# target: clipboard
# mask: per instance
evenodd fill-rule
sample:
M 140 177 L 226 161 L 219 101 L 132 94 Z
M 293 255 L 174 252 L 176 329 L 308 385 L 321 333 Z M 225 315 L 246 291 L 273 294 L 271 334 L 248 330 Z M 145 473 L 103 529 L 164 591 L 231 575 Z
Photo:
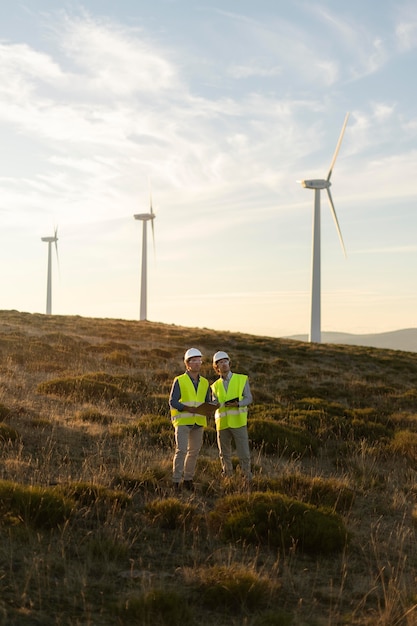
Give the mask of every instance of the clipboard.
M 216 403 L 205 402 L 195 407 L 188 407 L 191 408 L 196 413 L 203 415 L 207 417 L 213 417 L 215 412 L 220 405 Z
M 225 406 L 229 406 L 234 403 L 239 402 L 239 398 L 237 397 L 230 399 L 225 402 Z

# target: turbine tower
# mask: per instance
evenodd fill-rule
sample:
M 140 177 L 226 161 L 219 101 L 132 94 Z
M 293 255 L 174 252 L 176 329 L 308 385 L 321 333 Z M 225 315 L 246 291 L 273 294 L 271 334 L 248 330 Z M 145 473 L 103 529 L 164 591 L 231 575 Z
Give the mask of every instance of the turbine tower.
M 58 262 L 58 250 L 57 243 L 58 239 L 57 234 L 57 228 L 56 226 L 53 236 L 45 237 L 41 237 L 41 240 L 48 243 L 48 255 L 47 278 L 47 291 L 46 310 L 46 314 L 49 315 L 51 314 L 52 306 L 52 250 L 52 243 L 55 243 L 56 256 Z
M 142 239 L 142 253 L 141 276 L 140 312 L 140 320 L 147 320 L 147 222 L 151 221 L 153 244 L 155 247 L 154 230 L 154 222 L 155 216 L 152 205 L 152 195 L 150 192 L 150 211 L 147 213 L 134 214 L 134 219 L 139 220 L 143 222 Z
M 326 189 L 332 213 L 344 255 L 346 256 L 346 252 L 335 209 L 330 189 L 331 184 L 330 180 L 337 156 L 340 148 L 349 116 L 347 112 L 333 157 L 328 174 L 326 179 L 321 179 L 305 180 L 299 181 L 304 188 L 313 189 L 314 193 L 313 229 L 312 246 L 312 272 L 311 295 L 311 317 L 309 341 L 321 343 L 321 235 L 320 216 L 321 218 L 320 196 L 321 190 Z

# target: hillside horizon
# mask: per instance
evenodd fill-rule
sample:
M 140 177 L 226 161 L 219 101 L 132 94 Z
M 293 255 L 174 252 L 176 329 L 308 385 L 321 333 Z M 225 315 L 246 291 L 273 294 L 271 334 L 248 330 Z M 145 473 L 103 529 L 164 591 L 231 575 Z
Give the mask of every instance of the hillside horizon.
M 351 333 L 340 331 L 322 331 L 322 344 L 333 344 L 351 346 L 373 347 L 380 349 L 396 350 L 408 352 L 417 352 L 417 328 L 412 327 L 377 333 Z M 162 322 L 155 320 L 145 320 L 149 323 L 174 328 L 200 332 L 205 330 L 219 334 L 226 333 L 238 334 L 251 336 L 295 341 L 300 342 L 308 342 L 308 333 L 303 333 L 279 336 L 255 333 L 247 331 L 235 331 L 231 329 L 219 329 L 195 326 L 188 326 L 167 322 Z M 118 322 L 134 323 L 140 320 L 106 317 L 99 317 L 68 314 L 54 314 L 50 317 L 61 318 L 95 320 L 106 320 Z M 33 313 L 11 309 L 12 310 L 0 310 L 0 314 L 17 314 L 49 317 L 43 313 Z
M 354 345 L 412 352 L 417 352 L 417 328 L 407 328 L 371 334 L 373 333 L 360 334 L 332 331 L 322 331 L 322 343 L 327 344 Z M 308 334 L 295 334 L 284 338 L 293 340 L 307 342 L 308 338 Z

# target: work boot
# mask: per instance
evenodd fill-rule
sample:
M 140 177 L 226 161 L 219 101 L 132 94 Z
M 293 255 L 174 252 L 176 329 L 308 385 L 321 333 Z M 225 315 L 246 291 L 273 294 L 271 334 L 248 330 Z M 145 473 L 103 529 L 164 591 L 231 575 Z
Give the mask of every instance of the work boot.
M 193 480 L 184 480 L 183 483 L 184 488 L 190 491 L 194 491 L 194 485 Z

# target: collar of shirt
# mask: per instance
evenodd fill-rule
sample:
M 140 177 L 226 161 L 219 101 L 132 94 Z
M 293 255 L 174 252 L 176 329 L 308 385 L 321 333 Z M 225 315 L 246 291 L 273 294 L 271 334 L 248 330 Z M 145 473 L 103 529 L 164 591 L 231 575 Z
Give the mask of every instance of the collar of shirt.
M 188 375 L 192 382 L 196 390 L 197 390 L 200 378 L 200 374 L 199 373 L 196 381 L 193 377 L 192 377 L 188 371 L 185 373 Z

